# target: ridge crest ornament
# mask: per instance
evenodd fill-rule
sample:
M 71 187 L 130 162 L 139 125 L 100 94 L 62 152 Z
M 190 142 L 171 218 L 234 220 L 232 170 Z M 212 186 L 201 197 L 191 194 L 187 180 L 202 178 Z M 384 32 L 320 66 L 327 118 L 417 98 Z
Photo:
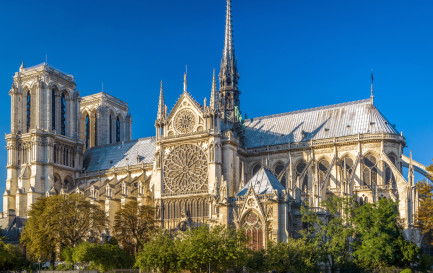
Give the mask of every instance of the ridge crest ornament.
M 174 126 L 177 132 L 182 134 L 189 133 L 193 130 L 196 124 L 196 117 L 192 110 L 187 109 L 183 109 L 176 114 Z
M 164 161 L 164 194 L 176 194 L 196 192 L 203 192 L 207 190 L 208 174 L 208 165 L 206 153 L 197 145 L 191 144 L 184 144 L 174 148 Z

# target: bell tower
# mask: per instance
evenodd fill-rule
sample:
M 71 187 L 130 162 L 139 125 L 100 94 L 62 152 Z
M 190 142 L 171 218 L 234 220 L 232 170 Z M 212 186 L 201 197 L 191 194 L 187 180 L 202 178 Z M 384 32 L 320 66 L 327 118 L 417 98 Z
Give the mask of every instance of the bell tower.
M 4 211 L 15 210 L 17 216 L 25 216 L 30 205 L 38 198 L 50 193 L 54 194 L 72 188 L 80 169 L 82 146 L 79 137 L 80 96 L 76 89 L 74 78 L 49 66 L 45 63 L 28 68 L 22 63 L 19 71 L 15 73 L 9 94 L 11 98 L 11 133 L 6 135 L 7 148 L 8 152 L 6 188 L 3 200 Z

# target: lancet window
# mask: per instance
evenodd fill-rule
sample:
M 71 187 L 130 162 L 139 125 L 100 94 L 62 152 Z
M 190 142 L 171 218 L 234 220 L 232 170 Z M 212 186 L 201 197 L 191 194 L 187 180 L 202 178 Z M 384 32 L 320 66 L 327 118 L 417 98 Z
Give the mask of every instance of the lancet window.
M 378 172 L 377 167 L 377 161 L 375 157 L 373 155 L 369 154 L 370 155 L 365 156 L 363 160 L 363 166 L 364 164 L 363 171 L 363 180 L 365 185 L 369 185 L 369 186 L 373 185 L 377 185 Z
M 384 184 L 389 185 L 395 185 L 396 181 L 394 175 L 390 166 L 386 163 L 384 163 L 385 173 L 385 179 Z M 391 160 L 394 165 L 395 167 L 396 165 L 396 159 L 394 155 L 390 154 L 388 156 L 390 160 Z
M 275 166 L 274 171 L 277 176 L 279 176 L 280 175 L 284 168 L 284 165 L 281 163 L 279 163 Z M 286 181 L 287 183 L 286 175 L 284 174 L 281 180 L 281 184 L 286 188 L 287 188 Z
M 31 96 L 30 91 L 28 91 L 27 96 L 27 104 L 26 108 L 27 112 L 26 115 L 27 113 L 27 132 L 29 131 L 31 123 Z
M 117 143 L 120 142 L 120 122 L 119 117 L 117 117 L 116 122 L 116 141 Z
M 85 124 L 85 142 L 86 148 L 89 148 L 90 142 L 90 122 L 89 115 L 86 115 Z
M 66 103 L 65 96 L 66 95 L 62 94 L 61 99 L 61 133 L 62 135 L 66 135 Z
M 330 184 L 328 183 L 330 179 L 328 175 L 328 177 L 326 181 L 324 181 L 327 173 L 330 167 L 330 163 L 325 159 L 323 159 L 319 161 L 318 170 L 319 168 L 319 179 L 320 183 L 325 183 L 328 185 Z
M 52 89 L 51 96 L 51 129 L 54 130 L 55 130 L 56 126 L 55 127 L 56 121 L 56 94 L 55 89 Z
M 242 226 L 245 231 L 246 234 L 248 239 L 248 247 L 251 249 L 255 250 L 259 250 L 263 248 L 264 246 L 263 233 L 264 235 L 263 228 L 263 224 L 260 218 L 255 212 L 251 211 L 245 216 Z
M 301 180 L 303 181 L 299 181 L 301 185 L 301 188 L 303 192 L 307 192 L 309 189 L 308 173 L 304 175 L 304 178 L 300 177 L 307 165 L 304 161 L 302 161 L 298 163 L 295 168 L 296 174 L 296 181 L 303 179 Z

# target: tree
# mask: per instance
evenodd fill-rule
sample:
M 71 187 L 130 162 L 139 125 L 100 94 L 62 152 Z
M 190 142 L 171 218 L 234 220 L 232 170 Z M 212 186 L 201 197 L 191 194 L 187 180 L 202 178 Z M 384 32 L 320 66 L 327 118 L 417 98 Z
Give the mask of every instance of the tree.
M 156 229 L 155 224 L 155 211 L 153 207 L 145 205 L 140 205 L 135 201 L 130 201 L 123 206 L 115 215 L 114 226 L 114 235 L 124 249 L 134 255 L 143 245 L 143 243 L 147 242 Z
M 375 203 L 371 204 L 365 204 L 356 209 L 354 220 L 356 232 L 356 238 L 353 245 L 354 253 L 353 251 L 354 260 L 360 267 L 368 269 L 395 266 L 409 267 L 418 261 L 420 255 L 419 248 L 414 244 L 404 239 L 402 229 L 399 225 L 398 205 L 391 200 L 384 198 Z
M 288 238 L 287 243 L 270 243 L 267 250 L 265 261 L 267 271 L 274 270 L 277 272 L 314 272 L 318 271 L 317 262 L 317 256 L 316 249 L 313 244 L 303 239 L 297 239 Z
M 95 269 L 101 272 L 105 272 L 112 269 L 121 268 L 129 268 L 133 266 L 134 262 L 133 257 L 121 249 L 116 242 L 108 242 L 103 244 L 84 242 L 72 248 L 66 248 L 62 253 L 66 261 L 79 266 L 84 269 Z
M 416 186 L 418 190 L 419 195 L 420 203 L 417 214 L 418 223 L 419 223 L 422 229 L 423 233 L 433 233 L 433 185 L 427 180 L 423 180 L 417 182 Z M 433 172 L 433 164 L 427 168 L 428 171 Z M 433 180 L 433 177 L 429 177 L 430 180 Z
M 28 264 L 24 254 L 23 254 L 17 246 L 10 244 L 4 242 L 4 238 L 0 236 L 0 270 L 4 271 L 9 270 L 17 269 L 21 269 L 27 266 Z
M 217 226 L 211 228 L 203 226 L 200 228 L 189 230 L 182 234 L 182 239 L 180 242 L 178 250 L 179 256 L 179 265 L 180 269 L 184 269 L 194 273 L 197 272 L 208 272 L 209 270 L 213 272 L 224 272 L 228 269 L 233 269 L 237 271 L 241 270 L 242 266 L 246 264 L 248 255 L 248 250 L 246 246 L 246 236 L 242 230 L 235 230 L 229 227 Z
M 351 252 L 350 245 L 351 239 L 354 235 L 354 231 L 352 222 L 353 206 L 353 198 L 345 198 L 334 196 L 330 196 L 325 200 L 321 204 L 325 211 L 321 215 L 305 207 L 301 207 L 302 221 L 308 226 L 302 233 L 305 240 L 311 240 L 317 251 L 319 261 L 326 263 L 334 272 L 337 268 L 342 269 L 352 266 Z
M 42 259 L 54 261 L 58 250 L 67 247 L 71 247 L 88 238 L 91 233 L 93 238 L 97 238 L 104 229 L 106 222 L 105 212 L 96 205 L 92 204 L 79 194 L 71 194 L 69 195 L 58 195 L 42 198 L 32 204 L 31 208 L 28 214 L 29 217 L 20 239 L 21 243 L 25 246 L 30 257 L 34 260 Z
M 159 232 L 157 235 L 144 244 L 142 249 L 137 253 L 136 258 L 136 265 L 143 271 L 155 271 L 157 270 L 162 273 L 175 272 L 179 271 L 178 266 L 179 255 L 178 248 L 180 243 L 179 239 L 167 233 Z

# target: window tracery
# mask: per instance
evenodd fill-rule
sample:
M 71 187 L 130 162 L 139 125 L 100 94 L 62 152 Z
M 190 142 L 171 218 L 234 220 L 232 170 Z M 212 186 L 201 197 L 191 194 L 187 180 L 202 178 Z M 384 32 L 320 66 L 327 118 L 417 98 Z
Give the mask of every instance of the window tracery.
M 260 218 L 255 212 L 251 211 L 249 211 L 245 217 L 242 226 L 243 227 L 248 238 L 248 247 L 251 249 L 255 250 L 259 250 L 263 248 L 264 247 L 263 236 L 263 229 L 264 227 L 262 222 Z
M 208 167 L 207 157 L 205 153 L 198 145 L 188 144 L 184 144 L 176 147 L 170 152 L 164 161 L 164 193 L 173 194 L 183 193 L 200 192 L 206 191 L 207 187 Z
M 193 130 L 196 123 L 196 117 L 194 113 L 191 110 L 187 109 L 183 109 L 177 113 L 175 119 L 174 126 L 177 132 L 182 134 L 185 133 L 189 133 Z
M 302 178 L 300 177 L 307 165 L 306 162 L 302 161 L 298 163 L 295 168 L 296 174 L 296 181 L 298 181 L 298 177 L 300 179 Z M 301 185 L 300 185 L 303 192 L 307 192 L 310 188 L 309 187 L 308 174 L 307 174 L 303 177 L 302 181 L 299 181 Z
M 363 163 L 364 167 L 363 172 L 363 180 L 365 185 L 369 185 L 369 186 L 373 185 L 377 185 L 378 170 L 377 169 L 377 161 L 375 157 L 373 155 L 369 154 L 363 158 Z

